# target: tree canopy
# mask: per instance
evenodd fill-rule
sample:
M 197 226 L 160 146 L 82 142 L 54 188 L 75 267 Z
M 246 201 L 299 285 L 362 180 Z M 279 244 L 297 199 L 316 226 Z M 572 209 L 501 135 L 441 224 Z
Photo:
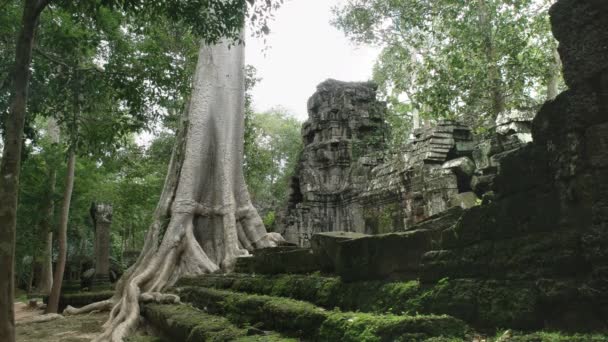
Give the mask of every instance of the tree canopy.
M 556 43 L 551 35 L 547 11 L 550 1 L 542 0 L 509 1 L 495 0 L 456 1 L 452 0 L 427 1 L 422 0 L 350 0 L 344 5 L 334 9 L 334 24 L 356 43 L 376 44 L 382 48 L 374 70 L 374 77 L 396 114 L 410 122 L 415 113 L 425 118 L 456 118 L 480 128 L 492 126 L 494 118 L 502 112 L 513 110 L 530 110 L 537 107 L 547 97 L 548 87 L 559 75 L 560 69 L 554 67 Z

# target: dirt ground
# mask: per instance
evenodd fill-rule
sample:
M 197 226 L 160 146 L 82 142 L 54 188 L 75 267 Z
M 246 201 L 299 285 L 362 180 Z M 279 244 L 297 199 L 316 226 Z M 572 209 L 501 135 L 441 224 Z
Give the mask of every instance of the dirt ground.
M 68 316 L 50 321 L 37 323 L 31 321 L 43 314 L 43 310 L 29 308 L 27 304 L 19 302 L 15 303 L 16 333 L 17 331 L 16 342 L 82 342 L 89 341 L 97 335 L 101 330 L 102 324 L 107 320 L 108 314 L 107 312 L 89 314 L 89 315 Z

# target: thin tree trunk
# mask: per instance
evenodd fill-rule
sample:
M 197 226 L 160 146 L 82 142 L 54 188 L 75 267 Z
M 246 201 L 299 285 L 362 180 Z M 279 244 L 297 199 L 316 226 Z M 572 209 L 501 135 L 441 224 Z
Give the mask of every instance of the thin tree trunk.
M 34 275 L 36 271 L 36 267 L 37 263 L 36 264 L 37 255 L 34 255 L 32 259 L 29 276 L 28 277 L 27 283 L 27 287 L 26 291 L 28 294 L 32 292 L 34 277 Z
M 43 202 L 43 218 L 39 224 L 42 238 L 44 239 L 44 246 L 42 252 L 40 278 L 37 287 L 39 293 L 48 295 L 51 290 L 53 281 L 52 262 L 52 248 L 53 234 L 51 226 L 54 214 L 54 197 L 56 182 L 56 166 L 50 162 L 48 173 L 48 184 L 46 196 Z M 47 125 L 47 132 L 49 140 L 54 148 L 59 142 L 59 128 L 54 118 L 49 118 Z
M 45 243 L 42 256 L 40 278 L 37 286 L 38 288 L 38 293 L 48 295 L 51 291 L 53 282 L 52 261 L 52 250 L 53 232 L 48 230 L 45 237 Z
M 24 9 L 19 33 L 16 44 L 15 64 L 13 72 L 13 85 L 9 113 L 6 117 L 3 152 L 0 167 L 0 269 L 3 273 L 0 282 L 0 341 L 11 342 L 15 340 L 14 307 L 14 263 L 16 218 L 21 160 L 22 140 L 25 121 L 32 53 L 35 37 L 35 32 L 38 25 L 40 12 L 48 4 L 48 0 L 25 0 Z
M 57 313 L 58 309 L 59 300 L 64 273 L 67 255 L 67 229 L 69 216 L 69 212 L 72 194 L 75 174 L 75 167 L 76 155 L 73 147 L 71 147 L 68 153 L 67 169 L 66 173 L 64 193 L 60 219 L 60 223 L 58 231 L 58 256 L 51 293 L 47 304 L 46 313 Z
M 553 61 L 551 69 L 550 67 L 549 75 L 547 83 L 547 100 L 552 100 L 556 98 L 559 93 L 559 83 L 561 76 L 561 70 L 562 66 L 561 59 L 558 52 L 556 47 L 552 48 L 553 57 Z
M 112 299 L 90 305 L 80 309 L 67 308 L 65 313 L 81 313 L 95 310 L 112 308 L 105 332 L 95 340 L 119 342 L 136 327 L 139 319 L 139 301 L 156 301 L 172 297 L 159 293 L 185 275 L 196 275 L 230 269 L 238 256 L 245 255 L 253 248 L 276 246 L 282 237 L 275 233 L 267 233 L 260 217 L 251 203 L 243 175 L 244 83 L 244 49 L 242 45 L 231 46 L 230 42 L 225 41 L 215 46 L 201 45 L 190 105 L 184 116 L 186 121 L 177 137 L 164 188 L 155 214 L 155 218 L 147 234 L 143 249 L 137 261 L 123 276 L 117 285 L 115 295 Z
M 478 0 L 479 12 L 479 23 L 483 37 L 486 60 L 488 67 L 488 81 L 490 89 L 491 99 L 491 111 L 490 115 L 493 123 L 498 115 L 504 111 L 506 107 L 503 89 L 503 85 L 501 71 L 497 63 L 498 61 L 492 33 L 493 29 L 490 17 L 490 12 L 487 6 L 486 0 Z

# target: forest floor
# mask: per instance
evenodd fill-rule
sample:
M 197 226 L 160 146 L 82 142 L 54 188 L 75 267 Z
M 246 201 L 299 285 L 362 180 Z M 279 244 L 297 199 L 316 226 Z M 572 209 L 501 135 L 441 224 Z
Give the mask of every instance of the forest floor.
M 17 331 L 16 342 L 80 342 L 89 341 L 97 335 L 101 330 L 102 324 L 107 320 L 108 314 L 107 312 L 96 313 L 58 318 L 51 321 L 43 322 L 35 322 L 34 320 L 43 314 L 43 310 L 30 308 L 24 303 L 18 301 L 15 305 L 16 333 Z

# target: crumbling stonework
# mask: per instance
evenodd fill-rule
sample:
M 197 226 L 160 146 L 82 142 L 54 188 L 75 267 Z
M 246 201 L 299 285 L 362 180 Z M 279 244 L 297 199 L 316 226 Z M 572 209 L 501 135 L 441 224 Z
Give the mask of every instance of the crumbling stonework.
M 467 209 L 480 203 L 480 198 L 490 190 L 501 158 L 515 151 L 530 141 L 531 122 L 518 113 L 500 117 L 494 133 L 486 140 L 478 143 L 468 127 L 453 121 L 441 121 L 430 127 L 416 130 L 412 141 L 398 154 L 384 158 L 387 127 L 384 123 L 385 105 L 376 100 L 375 86 L 368 83 L 347 83 L 330 80 L 321 84 L 309 102 L 309 120 L 303 125 L 302 134 L 305 146 L 295 175 L 292 180 L 289 201 L 280 224 L 280 231 L 287 240 L 301 246 L 307 246 L 313 233 L 339 231 L 375 234 L 406 231 L 413 225 L 456 206 Z
M 532 127 L 533 142 L 513 150 L 506 144 L 494 156 L 504 153 L 500 158 L 499 169 L 491 182 L 491 190 L 496 194 L 481 205 L 465 210 L 456 220 L 424 221 L 405 233 L 377 235 L 337 242 L 333 257 L 335 270 L 342 278 L 351 280 L 396 278 L 419 279 L 425 284 L 441 284 L 434 295 L 433 312 L 450 314 L 484 326 L 507 326 L 524 329 L 548 329 L 608 331 L 608 176 L 608 19 L 608 3 L 600 1 L 560 0 L 551 9 L 553 31 L 560 44 L 559 50 L 564 62 L 564 76 L 570 89 L 545 104 L 535 118 Z
M 282 234 L 288 241 L 307 246 L 312 233 L 328 231 L 356 231 L 363 227 L 361 212 L 362 208 L 356 199 L 366 185 L 371 169 L 382 161 L 380 152 L 385 148 L 386 125 L 384 121 L 385 105 L 376 100 L 376 87 L 370 83 L 349 83 L 329 80 L 320 84 L 308 103 L 309 119 L 302 128 L 304 147 L 296 172 L 291 183 L 291 192 L 285 216 L 282 221 L 283 229 Z

